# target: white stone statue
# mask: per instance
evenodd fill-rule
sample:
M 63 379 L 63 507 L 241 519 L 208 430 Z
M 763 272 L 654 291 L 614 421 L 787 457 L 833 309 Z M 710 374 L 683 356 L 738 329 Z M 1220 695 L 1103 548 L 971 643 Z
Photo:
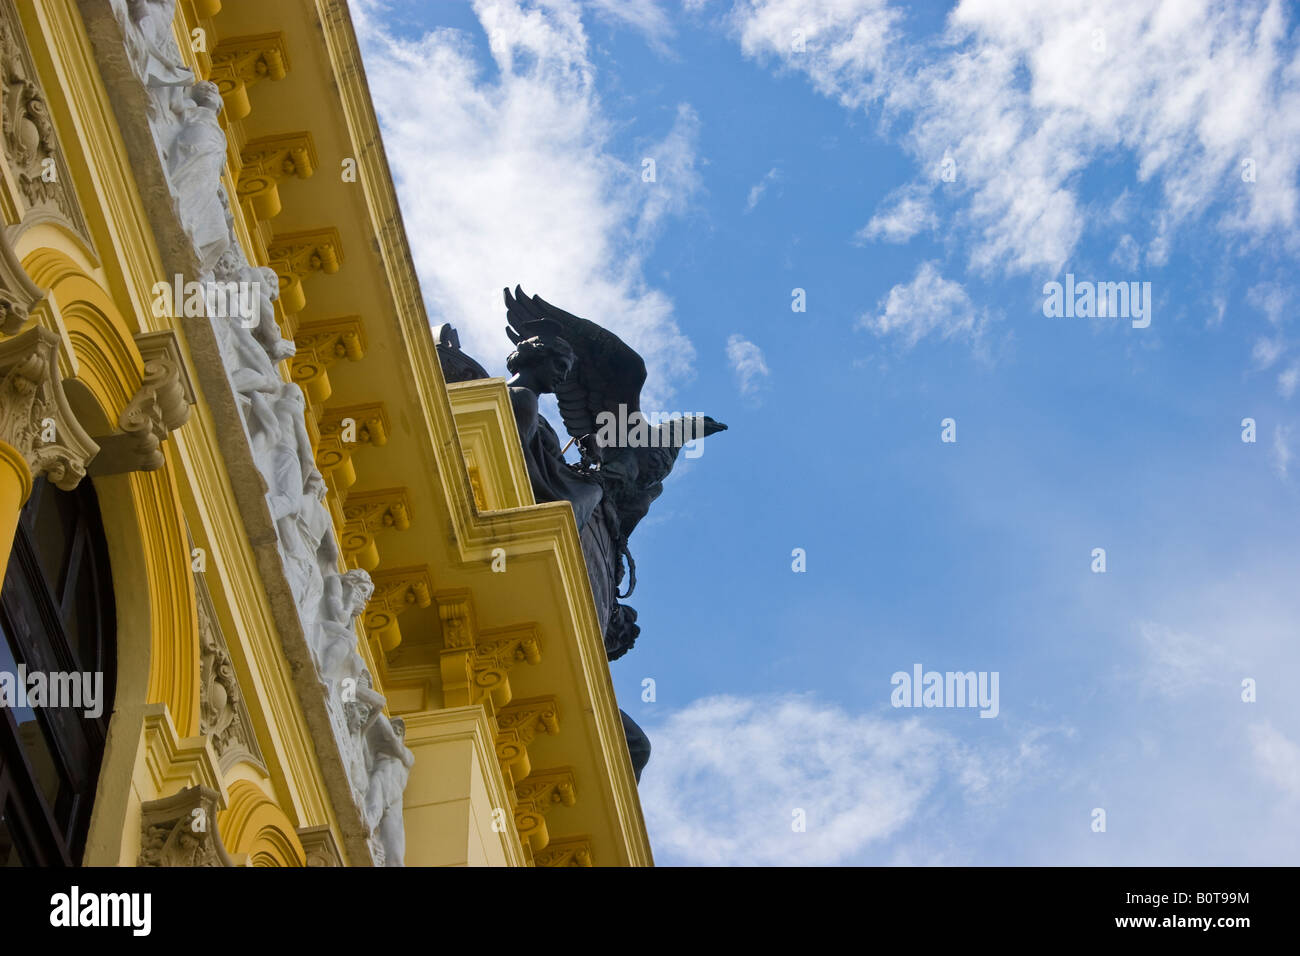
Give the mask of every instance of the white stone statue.
M 319 618 L 321 645 L 317 650 L 317 663 L 321 676 L 334 687 L 345 678 L 359 679 L 363 668 L 361 659 L 356 649 L 357 637 L 355 622 L 372 595 L 374 587 L 369 575 L 363 570 L 355 569 L 342 574 L 333 574 L 325 578 Z
M 384 866 L 401 866 L 404 859 L 405 840 L 402 813 L 403 792 L 415 759 L 412 751 L 404 745 L 405 723 L 401 718 L 394 718 L 390 721 L 382 719 L 382 713 L 377 713 L 367 730 L 366 738 L 371 754 L 371 770 L 365 805 L 365 817 L 373 837 L 383 848 Z
M 223 104 L 216 84 L 205 81 L 191 85 L 181 99 L 179 126 L 169 144 L 165 144 L 167 177 L 178 205 L 181 222 L 192 239 L 204 270 L 210 269 L 233 242 L 218 189 L 226 161 L 226 138 L 217 116 Z

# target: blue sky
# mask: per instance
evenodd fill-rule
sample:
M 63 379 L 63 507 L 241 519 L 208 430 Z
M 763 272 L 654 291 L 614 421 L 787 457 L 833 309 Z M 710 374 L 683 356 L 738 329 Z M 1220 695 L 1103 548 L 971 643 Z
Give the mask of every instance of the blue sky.
M 641 795 L 660 864 L 1278 864 L 1300 857 L 1300 711 L 1293 702 L 1300 627 L 1300 440 L 1297 255 L 1300 250 L 1300 61 L 1295 6 L 1246 2 L 979 2 L 901 5 L 883 0 L 748 0 L 427 3 L 369 0 L 352 5 L 430 315 L 458 326 L 465 348 L 499 374 L 508 351 L 499 289 L 516 284 L 620 333 L 648 358 L 647 408 L 711 414 L 732 427 L 679 467 L 632 541 L 642 637 L 612 669 L 620 701 L 653 739 Z M 891 675 L 920 663 L 928 670 L 999 672 L 1000 712 L 891 707 Z M 1044 282 L 1151 282 L 1152 322 L 1044 316 Z M 956 420 L 957 442 L 940 441 L 942 419 Z M 792 571 L 792 549 L 806 549 L 807 572 Z M 1093 573 L 1093 548 L 1106 549 L 1106 573 Z M 1257 441 L 1242 442 L 1242 419 L 1255 419 Z M 1242 680 L 1255 680 L 1257 700 L 1242 701 Z M 643 679 L 655 680 L 656 700 L 641 701 Z

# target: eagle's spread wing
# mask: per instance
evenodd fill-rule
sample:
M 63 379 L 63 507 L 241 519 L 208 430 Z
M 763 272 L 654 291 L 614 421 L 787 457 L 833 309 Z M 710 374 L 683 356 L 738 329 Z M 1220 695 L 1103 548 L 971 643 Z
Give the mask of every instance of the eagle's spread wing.
M 624 416 L 639 411 L 640 393 L 647 374 L 644 359 L 613 333 L 592 322 L 563 311 L 537 296 L 528 297 L 517 285 L 513 295 L 508 288 L 504 293 L 509 327 L 506 331 L 513 343 L 537 335 L 555 335 L 567 341 L 577 355 L 576 367 L 564 382 L 556 384 L 555 390 L 562 418 L 571 437 L 580 438 L 597 432 L 597 416 L 604 411 L 618 416 L 622 404 Z

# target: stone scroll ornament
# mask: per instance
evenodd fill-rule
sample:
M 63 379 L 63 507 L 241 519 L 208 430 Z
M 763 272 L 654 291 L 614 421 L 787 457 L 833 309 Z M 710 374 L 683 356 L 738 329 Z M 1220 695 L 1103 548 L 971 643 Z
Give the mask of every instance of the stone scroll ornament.
M 273 312 L 279 289 L 275 272 L 249 262 L 237 239 L 229 199 L 221 182 L 228 144 L 218 116 L 223 102 L 215 84 L 195 80 L 174 41 L 175 0 L 111 0 L 133 73 L 148 93 L 150 126 L 177 216 L 197 255 L 200 283 L 238 283 L 257 292 L 239 313 L 208 311 L 256 466 L 267 486 L 266 496 L 286 575 L 323 691 L 330 722 L 348 773 L 352 794 L 367 825 L 370 852 L 377 865 L 402 866 L 404 846 L 400 799 L 415 757 L 403 742 L 404 725 L 383 715 L 384 697 L 368 688 L 373 681 L 357 648 L 356 621 L 374 589 L 365 570 L 339 572 L 339 547 L 325 499 L 326 484 L 316 466 L 304 419 L 305 400 L 300 387 L 281 378 L 275 364 L 294 354 L 294 343 L 281 337 Z M 354 699 L 353 688 L 365 698 Z
M 611 440 L 602 423 L 615 421 L 631 427 L 641 418 L 640 395 L 648 373 L 643 358 L 612 332 L 595 323 L 562 310 L 517 288 L 505 291 L 507 335 L 516 347 L 507 360 L 510 394 L 535 498 L 539 501 L 568 500 L 573 507 L 609 661 L 617 660 L 631 649 L 640 632 L 635 609 L 619 602 L 635 589 L 636 575 L 628 538 L 662 492 L 664 483 L 686 443 L 726 430 L 727 426 L 705 415 L 617 430 L 620 440 Z M 555 393 L 564 427 L 580 450 L 580 462 L 568 463 L 556 432 L 538 409 L 538 395 Z M 454 332 L 444 332 L 439 339 L 440 362 L 460 381 L 478 364 L 461 353 Z M 651 751 L 646 735 L 627 714 L 620 711 L 638 781 Z M 626 576 L 627 591 L 618 592 Z

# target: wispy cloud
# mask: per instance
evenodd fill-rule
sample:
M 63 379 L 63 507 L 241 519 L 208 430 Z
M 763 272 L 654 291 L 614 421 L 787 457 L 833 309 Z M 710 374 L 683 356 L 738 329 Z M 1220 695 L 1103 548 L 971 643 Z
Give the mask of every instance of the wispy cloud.
M 1204 638 L 1176 630 L 1155 622 L 1143 621 L 1138 627 L 1145 665 L 1141 672 L 1141 685 L 1165 697 L 1176 698 L 1206 686 L 1229 681 L 1226 654 L 1222 649 Z
M 728 339 L 726 349 L 728 359 L 736 375 L 740 390 L 743 395 L 751 396 L 758 392 L 768 377 L 769 370 L 762 352 L 759 347 L 739 334 L 732 334 Z
M 770 184 L 778 180 L 780 175 L 778 169 L 772 167 L 750 190 L 748 194 L 745 212 L 750 212 L 757 206 Z
M 1275 471 L 1282 480 L 1287 480 L 1289 476 L 1289 466 L 1293 456 L 1290 439 L 1292 430 L 1291 426 L 1276 425 L 1274 429 L 1271 459 Z
M 663 7 L 655 0 L 585 0 L 591 9 L 602 17 L 627 26 L 642 34 L 650 45 L 659 53 L 664 54 L 671 52 L 668 43 L 674 33 L 672 22 Z

